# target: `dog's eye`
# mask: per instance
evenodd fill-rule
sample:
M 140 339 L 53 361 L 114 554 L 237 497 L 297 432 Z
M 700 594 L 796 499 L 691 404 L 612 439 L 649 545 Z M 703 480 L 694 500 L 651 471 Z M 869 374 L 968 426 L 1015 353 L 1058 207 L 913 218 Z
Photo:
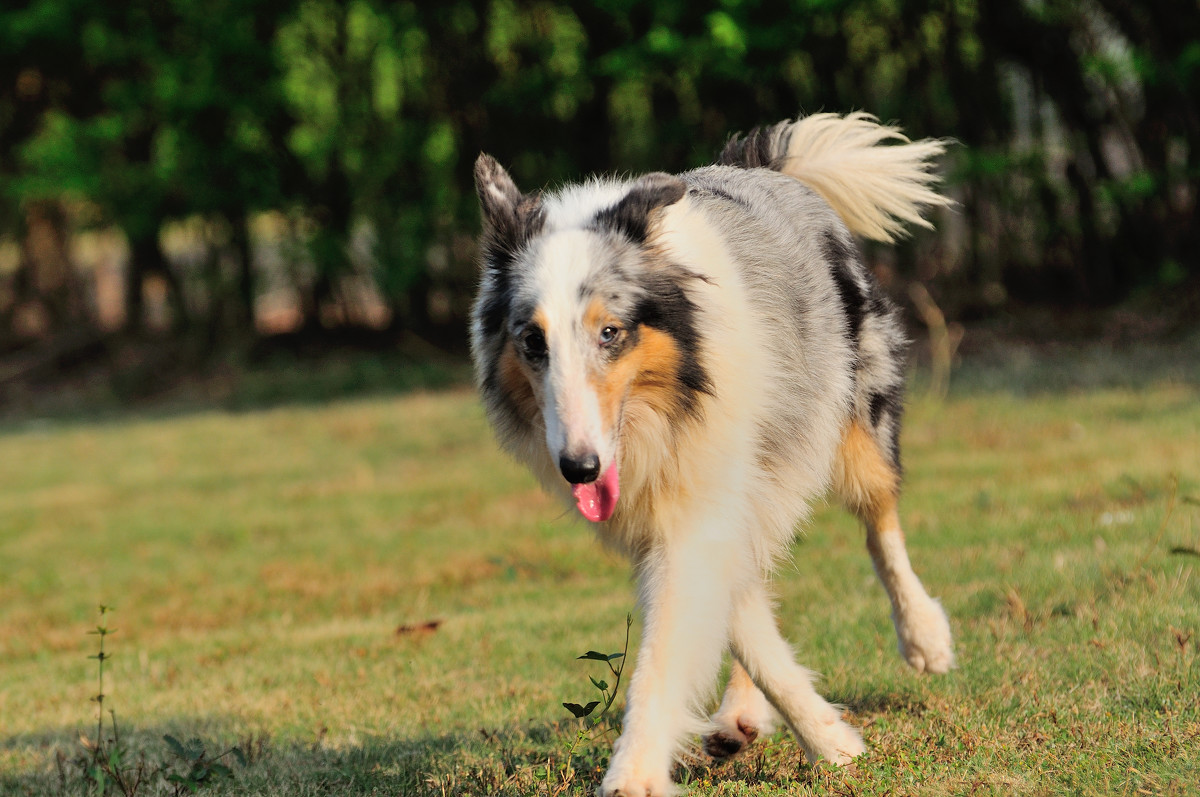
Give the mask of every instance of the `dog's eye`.
M 544 358 L 547 353 L 546 341 L 543 334 L 540 329 L 534 328 L 530 328 L 525 331 L 521 338 L 521 344 L 524 352 L 527 357 L 532 360 L 539 360 Z
M 599 336 L 599 342 L 601 346 L 609 346 L 617 339 L 620 333 L 620 328 L 610 325 L 602 329 Z

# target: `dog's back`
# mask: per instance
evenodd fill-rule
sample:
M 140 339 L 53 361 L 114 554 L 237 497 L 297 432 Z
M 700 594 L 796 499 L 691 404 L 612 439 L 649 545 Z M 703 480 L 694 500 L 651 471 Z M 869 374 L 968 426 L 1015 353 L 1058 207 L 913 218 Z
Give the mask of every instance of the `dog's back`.
M 779 171 L 714 165 L 681 175 L 693 189 L 692 198 L 719 231 L 738 266 L 744 289 L 755 310 L 756 339 L 743 345 L 760 346 L 770 351 L 771 371 L 762 386 L 771 398 L 759 423 L 759 460 L 763 476 L 780 487 L 777 496 L 793 495 L 803 502 L 828 486 L 835 452 L 848 419 L 855 416 L 899 470 L 898 440 L 907 343 L 897 310 L 865 266 L 845 221 L 813 188 Z M 769 507 L 784 542 L 801 509 L 799 502 L 776 498 Z
M 762 350 L 769 359 L 764 373 L 732 375 L 729 381 L 749 381 L 760 396 L 754 402 L 732 385 L 718 386 L 744 408 L 756 407 L 754 477 L 771 497 L 758 507 L 758 521 L 771 538 L 763 550 L 769 560 L 786 541 L 811 500 L 833 482 L 843 492 L 855 493 L 859 486 L 843 477 L 836 457 L 851 417 L 898 474 L 905 337 L 896 309 L 863 264 L 851 233 L 889 242 L 903 230 L 900 219 L 928 226 L 919 213 L 922 206 L 948 204 L 932 188 L 931 159 L 943 150 L 942 142 L 925 141 L 898 147 L 879 147 L 885 139 L 904 139 L 895 129 L 878 125 L 870 116 L 821 114 L 755 131 L 729 141 L 717 164 L 680 175 L 688 186 L 687 203 L 715 230 L 737 273 L 738 285 L 722 285 L 718 276 L 700 271 L 710 282 L 694 289 L 699 294 L 743 290 L 750 311 L 712 349 L 732 347 L 743 360 Z M 695 234 L 693 224 L 668 207 L 658 226 L 664 240 Z M 720 299 L 700 304 L 719 308 Z

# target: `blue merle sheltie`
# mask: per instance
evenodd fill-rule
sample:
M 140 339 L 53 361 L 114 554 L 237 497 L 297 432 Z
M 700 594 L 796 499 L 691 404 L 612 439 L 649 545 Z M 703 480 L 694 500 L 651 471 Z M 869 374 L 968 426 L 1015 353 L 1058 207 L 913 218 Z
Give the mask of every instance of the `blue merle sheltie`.
M 900 653 L 916 671 L 943 673 L 955 663 L 947 614 L 926 592 L 909 563 L 897 510 L 901 473 L 899 447 L 906 342 L 898 312 L 861 261 L 854 235 L 890 243 L 910 223 L 928 227 L 921 210 L 950 203 L 936 192 L 932 163 L 945 147 L 940 140 L 911 141 L 866 113 L 813 115 L 733 137 L 713 165 L 682 174 L 651 173 L 631 179 L 596 179 L 544 193 L 522 193 L 495 159 L 481 154 L 474 169 L 483 218 L 481 286 L 472 319 L 472 345 L 479 389 L 500 443 L 593 525 L 599 539 L 632 559 L 644 625 L 622 730 L 599 792 L 606 797 L 669 794 L 674 756 L 689 733 L 705 733 L 705 749 L 716 758 L 733 755 L 782 718 L 794 733 L 808 759 L 846 763 L 865 750 L 861 734 L 813 689 L 814 674 L 799 665 L 776 625 L 767 581 L 814 501 L 830 490 L 865 524 L 868 552 L 891 600 Z M 732 673 L 716 714 L 704 719 L 703 706 L 727 650 L 733 658 Z

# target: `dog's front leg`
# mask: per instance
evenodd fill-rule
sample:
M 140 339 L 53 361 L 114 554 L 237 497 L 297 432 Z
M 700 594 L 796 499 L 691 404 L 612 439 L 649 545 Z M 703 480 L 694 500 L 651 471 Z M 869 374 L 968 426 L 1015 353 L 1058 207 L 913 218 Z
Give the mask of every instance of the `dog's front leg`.
M 699 527 L 687 534 L 670 538 L 638 563 L 639 602 L 643 615 L 643 628 L 635 669 L 629 688 L 623 731 L 615 746 L 610 766 L 598 792 L 601 797 L 656 797 L 673 793 L 671 773 L 677 748 L 685 734 L 702 730 L 701 699 L 716 679 L 727 637 L 733 587 L 739 576 L 739 554 L 727 528 Z

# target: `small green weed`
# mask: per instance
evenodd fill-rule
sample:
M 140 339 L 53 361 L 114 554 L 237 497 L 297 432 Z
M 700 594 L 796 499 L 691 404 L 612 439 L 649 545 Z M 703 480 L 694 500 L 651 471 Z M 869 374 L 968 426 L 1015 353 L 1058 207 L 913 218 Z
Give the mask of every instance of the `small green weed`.
M 163 737 L 174 756 L 186 765 L 186 772 L 172 771 L 165 775 L 166 780 L 175 785 L 176 794 L 180 794 L 184 788 L 189 792 L 194 793 L 204 786 L 232 776 L 232 770 L 221 761 L 230 755 L 243 767 L 247 765 L 247 759 L 241 748 L 235 746 L 218 756 L 210 757 L 200 739 L 192 738 L 186 744 L 181 742 L 172 735 L 167 734 Z
M 576 659 L 603 662 L 608 668 L 613 679 L 611 686 L 604 678 L 589 677 L 591 684 L 600 693 L 600 699 L 581 704 L 569 702 L 561 703 L 575 718 L 584 722 L 566 748 L 563 761 L 554 769 L 548 761 L 545 771 L 545 781 L 552 797 L 561 793 L 570 787 L 576 775 L 572 762 L 579 746 L 588 738 L 598 739 L 615 729 L 616 725 L 607 715 L 617 696 L 628 653 L 632 614 L 627 614 L 624 646 L 620 652 L 604 654 L 594 650 L 590 650 Z M 595 731 L 603 723 L 606 727 L 601 731 Z
M 150 765 L 142 752 L 135 757 L 122 742 L 114 709 L 108 710 L 111 735 L 106 738 L 104 676 L 105 662 L 113 657 L 105 648 L 106 638 L 118 630 L 108 627 L 108 614 L 114 610 L 110 605 L 99 605 L 100 620 L 95 630 L 87 633 L 99 636 L 99 651 L 88 658 L 97 660 L 98 692 L 91 700 L 97 703 L 97 731 L 95 740 L 81 735 L 81 742 L 87 753 L 76 762 L 83 776 L 85 792 L 102 797 L 114 792 L 125 797 L 136 797 L 146 787 L 158 792 L 160 785 L 176 797 L 186 793 L 195 793 L 204 787 L 232 776 L 232 770 L 221 761 L 230 755 L 243 766 L 248 762 L 240 747 L 233 747 L 218 756 L 210 756 L 201 740 L 193 737 L 185 745 L 169 734 L 163 737 L 173 757 L 184 763 L 183 769 L 169 763 Z M 60 785 L 65 793 L 69 790 L 67 771 L 64 759 L 60 753 L 59 762 Z
M 97 661 L 98 679 L 98 692 L 91 700 L 97 703 L 97 732 L 94 740 L 81 736 L 81 742 L 89 754 L 79 761 L 85 779 L 89 786 L 88 791 L 97 795 L 107 795 L 114 786 L 124 797 L 135 797 L 146 780 L 150 770 L 143 756 L 138 756 L 136 763 L 131 763 L 129 751 L 121 742 L 115 711 L 109 708 L 112 737 L 105 739 L 104 688 L 105 662 L 113 656 L 105 650 L 106 638 L 117 630 L 108 627 L 107 616 L 114 608 L 106 605 L 99 605 L 100 620 L 95 630 L 87 633 L 99 636 L 99 650 L 97 654 L 88 657 Z M 60 774 L 65 781 L 65 772 L 60 766 Z

